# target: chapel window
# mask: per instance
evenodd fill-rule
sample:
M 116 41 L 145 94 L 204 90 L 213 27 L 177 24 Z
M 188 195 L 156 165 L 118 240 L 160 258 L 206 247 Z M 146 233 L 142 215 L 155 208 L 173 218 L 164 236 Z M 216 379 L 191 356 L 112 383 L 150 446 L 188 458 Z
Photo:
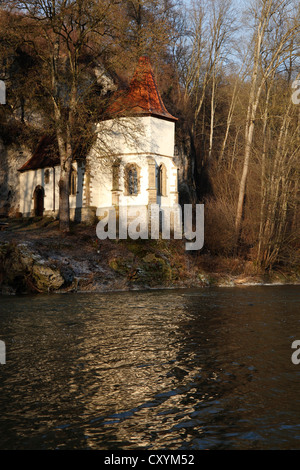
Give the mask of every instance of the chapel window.
M 166 178 L 167 180 L 166 173 L 166 168 L 164 164 L 161 164 L 158 169 L 158 195 L 162 196 L 166 196 Z
M 77 189 L 77 173 L 75 169 L 72 169 L 70 177 L 70 195 L 76 195 Z
M 131 164 L 127 166 L 125 170 L 125 184 L 126 194 L 129 195 L 137 195 L 139 192 L 140 181 L 138 180 L 140 179 L 139 174 L 139 169 L 136 164 Z

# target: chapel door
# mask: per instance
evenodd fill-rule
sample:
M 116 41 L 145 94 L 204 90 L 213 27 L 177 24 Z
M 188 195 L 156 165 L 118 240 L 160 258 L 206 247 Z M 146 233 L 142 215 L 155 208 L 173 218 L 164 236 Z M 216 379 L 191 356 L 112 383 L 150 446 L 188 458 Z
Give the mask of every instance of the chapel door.
M 36 217 L 43 216 L 44 206 L 44 190 L 41 186 L 37 186 L 35 189 L 34 194 L 34 214 Z

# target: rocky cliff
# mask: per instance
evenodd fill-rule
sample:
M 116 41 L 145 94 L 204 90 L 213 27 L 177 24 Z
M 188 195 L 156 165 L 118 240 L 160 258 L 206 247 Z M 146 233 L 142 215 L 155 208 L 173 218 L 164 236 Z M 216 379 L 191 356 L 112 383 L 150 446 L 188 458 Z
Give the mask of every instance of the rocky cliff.
M 0 216 L 15 216 L 19 211 L 19 172 L 17 171 L 31 156 L 29 149 L 24 146 L 16 144 L 4 145 L 4 144 L 0 137 Z

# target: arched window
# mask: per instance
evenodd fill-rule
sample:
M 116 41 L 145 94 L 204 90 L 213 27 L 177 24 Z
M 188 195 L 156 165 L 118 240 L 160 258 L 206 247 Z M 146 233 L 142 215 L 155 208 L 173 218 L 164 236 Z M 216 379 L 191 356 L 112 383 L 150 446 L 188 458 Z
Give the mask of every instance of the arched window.
M 70 195 L 76 195 L 77 189 L 77 173 L 75 169 L 73 169 L 71 170 L 70 181 Z
M 158 169 L 158 195 L 162 196 L 166 196 L 166 168 L 164 164 L 161 164 Z
M 140 189 L 140 175 L 139 168 L 136 164 L 130 164 L 126 166 L 125 171 L 125 190 L 127 195 L 136 195 L 139 193 Z
M 44 206 L 44 188 L 41 186 L 39 185 L 35 188 L 33 196 L 34 202 L 34 216 L 39 217 L 39 216 L 43 216 Z

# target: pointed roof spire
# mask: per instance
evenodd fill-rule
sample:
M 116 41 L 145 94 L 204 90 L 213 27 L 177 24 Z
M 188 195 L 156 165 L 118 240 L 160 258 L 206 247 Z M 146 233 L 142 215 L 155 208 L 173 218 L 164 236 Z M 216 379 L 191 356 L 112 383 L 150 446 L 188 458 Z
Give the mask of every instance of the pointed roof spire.
M 139 60 L 136 70 L 131 81 L 128 89 L 120 92 L 116 95 L 115 100 L 108 108 L 108 113 L 112 116 L 131 115 L 151 115 L 156 117 L 173 121 L 178 120 L 168 112 L 163 102 L 158 89 L 152 68 L 148 57 L 144 56 L 139 59 Z

